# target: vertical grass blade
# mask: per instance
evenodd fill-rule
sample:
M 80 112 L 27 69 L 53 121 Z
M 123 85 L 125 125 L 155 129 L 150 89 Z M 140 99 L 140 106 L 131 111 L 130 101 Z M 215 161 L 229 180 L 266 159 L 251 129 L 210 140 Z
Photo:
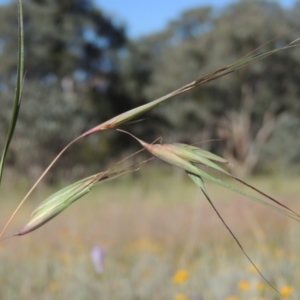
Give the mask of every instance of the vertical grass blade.
M 20 0 L 18 2 L 18 18 L 19 22 L 18 29 L 18 37 L 19 41 L 18 46 L 18 61 L 17 72 L 16 85 L 14 103 L 13 110 L 10 123 L 6 140 L 3 152 L 1 157 L 0 164 L 0 184 L 1 184 L 3 173 L 6 156 L 10 145 L 11 140 L 13 136 L 18 117 L 21 102 L 21 98 L 23 81 L 24 57 L 24 43 L 23 22 L 22 1 Z

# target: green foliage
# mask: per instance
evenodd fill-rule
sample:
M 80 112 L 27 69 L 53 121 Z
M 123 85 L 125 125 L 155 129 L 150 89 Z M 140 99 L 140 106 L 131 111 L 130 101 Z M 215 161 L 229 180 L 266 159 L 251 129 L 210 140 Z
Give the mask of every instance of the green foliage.
M 114 25 L 114 21 L 110 19 L 100 10 L 96 8 L 92 1 L 76 1 L 72 0 L 52 1 L 45 1 L 27 0 L 23 2 L 24 8 L 24 17 L 25 25 L 24 32 L 26 39 L 26 57 L 27 79 L 33 79 L 46 82 L 57 78 L 61 79 L 65 76 L 73 76 L 75 72 L 83 72 L 82 76 L 90 79 L 101 75 L 105 77 L 109 78 L 117 68 L 117 59 L 116 51 L 123 47 L 126 39 L 123 26 Z M 4 37 L 9 36 L 13 37 L 12 33 L 15 23 L 15 18 L 11 17 L 15 14 L 16 8 L 14 4 L 10 4 L 1 8 L 0 12 L 1 20 L 1 24 L 7 24 L 1 27 L 0 36 Z M 12 38 L 4 42 L 2 50 L 1 63 L 5 63 L 5 58 L 9 55 L 9 51 L 15 54 L 17 47 L 17 41 Z M 10 76 L 15 64 L 10 59 L 3 68 L 3 75 Z
M 274 173 L 277 169 L 284 173 L 294 173 L 298 174 L 300 170 L 299 168 L 300 158 L 300 122 L 298 117 L 291 115 L 291 116 L 283 114 L 280 119 L 275 128 L 273 134 L 268 143 L 260 147 L 261 155 L 260 169 L 258 170 L 261 172 Z

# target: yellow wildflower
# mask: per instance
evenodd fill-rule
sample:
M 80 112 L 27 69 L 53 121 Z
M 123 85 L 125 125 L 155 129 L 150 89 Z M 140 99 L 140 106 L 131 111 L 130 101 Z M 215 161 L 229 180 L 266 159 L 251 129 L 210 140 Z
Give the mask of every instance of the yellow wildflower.
M 54 293 L 58 291 L 59 290 L 59 286 L 58 283 L 52 282 L 53 283 L 49 283 L 47 287 L 48 291 L 52 293 Z
M 66 266 L 70 263 L 70 258 L 71 258 L 69 254 L 70 253 L 65 252 L 61 252 L 59 255 L 59 257 L 63 265 Z
M 239 299 L 235 296 L 230 296 L 225 299 L 226 300 L 237 300 Z
M 287 286 L 283 286 L 280 290 L 280 292 L 283 297 L 287 297 L 291 295 L 292 290 L 291 287 L 286 285 Z
M 239 289 L 239 290 L 243 292 L 248 290 L 249 288 L 249 283 L 246 281 L 240 281 L 238 285 Z
M 174 299 L 175 300 L 187 300 L 186 296 L 183 294 L 177 294 Z
M 135 241 L 135 242 L 130 245 L 129 250 L 131 251 L 138 252 L 157 253 L 161 252 L 162 248 L 161 245 L 154 240 L 149 238 L 142 238 Z
M 261 282 L 257 282 L 256 286 L 256 290 L 258 291 L 262 291 L 264 288 L 264 284 Z
M 181 269 L 179 270 L 174 274 L 173 278 L 173 282 L 176 284 L 181 284 L 185 282 L 189 276 L 188 272 L 185 270 Z

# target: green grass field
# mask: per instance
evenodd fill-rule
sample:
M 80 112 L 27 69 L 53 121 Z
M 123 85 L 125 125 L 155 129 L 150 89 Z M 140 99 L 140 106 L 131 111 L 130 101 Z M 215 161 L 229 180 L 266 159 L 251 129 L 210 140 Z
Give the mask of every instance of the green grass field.
M 28 235 L 5 240 L 0 245 L 0 299 L 98 299 L 109 300 L 168 299 L 181 300 L 222 299 L 226 300 L 243 299 L 247 300 L 282 299 L 263 280 L 243 254 L 198 189 L 191 181 L 181 173 L 160 175 L 145 167 L 140 177 L 126 177 L 101 185 L 86 197 L 80 200 L 45 226 Z M 209 183 L 208 190 L 218 209 L 240 241 L 248 254 L 262 272 L 282 293 L 285 299 L 300 299 L 300 224 L 260 205 L 215 185 Z M 252 178 L 251 183 L 299 212 L 300 208 L 299 197 L 300 191 L 299 178 L 274 178 Z M 28 187 L 23 182 L 4 181 L 1 192 L 0 213 L 2 227 Z M 30 200 L 24 206 L 6 233 L 11 234 L 22 228 L 28 220 L 30 213 L 38 203 L 53 191 L 48 188 L 40 187 Z M 105 252 L 103 263 L 103 273 L 97 272 L 91 258 L 92 247 L 98 247 Z

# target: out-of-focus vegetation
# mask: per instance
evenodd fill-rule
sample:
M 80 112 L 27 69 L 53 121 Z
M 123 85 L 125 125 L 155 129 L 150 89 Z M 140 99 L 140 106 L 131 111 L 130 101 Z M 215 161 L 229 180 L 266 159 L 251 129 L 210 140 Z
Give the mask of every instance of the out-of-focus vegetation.
M 108 300 L 117 299 L 128 300 L 137 299 L 184 300 L 203 299 L 207 300 L 290 299 L 298 300 L 300 296 L 299 282 L 300 278 L 299 267 L 300 263 L 299 224 L 284 216 L 220 187 L 208 186 L 215 204 L 250 256 L 264 274 L 286 297 L 280 298 L 262 279 L 242 253 L 200 191 L 188 178 L 184 180 L 159 168 L 160 177 L 155 170 L 145 167 L 139 179 L 124 177 L 100 186 L 84 199 L 68 209 L 53 222 L 27 236 L 17 237 L 3 241 L 0 245 L 0 299 L 103 299 Z M 260 178 L 250 181 L 258 188 L 281 199 L 288 205 L 299 211 L 299 178 L 290 179 L 279 177 Z M 28 188 L 24 183 L 10 182 L 8 172 L 4 179 L 2 193 L 5 203 L 0 212 L 1 227 L 19 199 Z M 31 201 L 26 203 L 14 222 L 11 231 L 17 231 L 40 200 L 53 192 L 52 188 L 45 187 L 37 190 Z
M 24 87 L 22 108 L 16 133 L 11 146 L 8 163 L 13 169 L 31 179 L 35 179 L 63 146 L 86 129 L 122 112 L 163 95 L 199 77 L 236 60 L 262 45 L 263 50 L 272 49 L 286 44 L 299 36 L 299 28 L 300 4 L 287 11 L 272 1 L 242 1 L 217 12 L 210 8 L 197 8 L 183 13 L 178 19 L 171 22 L 164 31 L 132 41 L 127 38 L 125 28 L 94 5 L 93 1 L 75 1 L 71 0 L 51 1 L 24 0 L 25 56 L 26 82 Z M 165 141 L 191 143 L 221 137 L 223 142 L 202 144 L 206 148 L 222 155 L 233 163 L 237 175 L 248 175 L 256 171 L 263 172 L 300 165 L 299 123 L 300 69 L 300 54 L 298 49 L 290 49 L 253 64 L 247 68 L 188 93 L 152 111 L 142 123 L 132 124 L 130 131 L 149 142 L 161 135 Z M 68 152 L 48 177 L 48 181 L 99 171 L 99 167 L 111 163 L 111 158 L 129 153 L 136 145 L 129 137 L 112 132 L 95 135 Z M 0 121 L 0 148 L 2 148 L 10 116 L 11 100 L 13 96 L 17 49 L 17 32 L 16 5 L 13 3 L 0 7 L 0 90 L 1 98 Z

